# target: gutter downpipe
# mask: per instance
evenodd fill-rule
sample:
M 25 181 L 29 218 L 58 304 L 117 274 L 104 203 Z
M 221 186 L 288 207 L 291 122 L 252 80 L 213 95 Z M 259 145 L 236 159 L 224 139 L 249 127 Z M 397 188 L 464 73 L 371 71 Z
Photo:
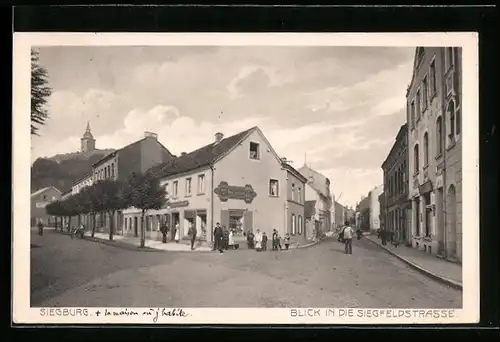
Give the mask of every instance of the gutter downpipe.
M 442 112 L 442 119 L 443 133 L 441 138 L 443 145 L 443 170 L 442 174 L 443 178 L 443 195 L 442 202 L 443 225 L 444 223 L 443 232 L 443 253 L 446 260 L 448 257 L 448 250 L 447 245 L 448 241 L 447 230 L 447 192 L 445 191 L 447 188 L 446 175 L 447 177 L 447 167 L 446 163 L 447 149 L 446 143 L 447 133 L 447 128 L 446 103 L 446 92 L 445 85 L 446 81 L 445 77 L 446 73 L 445 58 L 445 48 L 441 48 L 441 64 L 442 70 L 441 75 L 441 90 L 442 94 L 441 96 L 442 104 L 441 102 Z
M 210 242 L 214 241 L 213 233 L 214 225 L 214 191 L 214 172 L 215 168 L 213 163 L 210 164 L 211 174 L 211 179 L 210 208 L 210 236 Z

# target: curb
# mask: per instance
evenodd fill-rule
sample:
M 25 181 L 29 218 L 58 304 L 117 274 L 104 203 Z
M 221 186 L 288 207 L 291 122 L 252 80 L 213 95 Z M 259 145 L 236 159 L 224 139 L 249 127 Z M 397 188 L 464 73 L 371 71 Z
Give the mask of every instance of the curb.
M 293 249 L 301 249 L 311 247 L 320 244 L 320 243 L 325 241 L 331 238 L 332 237 L 326 237 L 326 238 L 315 241 L 314 242 L 303 245 L 300 245 Z
M 196 251 L 185 250 L 187 251 L 179 250 L 166 250 L 153 248 L 146 246 L 144 248 L 140 248 L 139 246 L 117 240 L 112 240 L 112 241 L 95 237 L 88 236 L 84 236 L 82 240 L 91 242 L 98 243 L 114 247 L 137 252 L 154 252 L 169 253 L 167 252 L 174 253 L 190 253 L 194 252 L 199 253 L 208 253 L 213 251 Z M 56 231 L 54 232 L 69 236 L 70 233 L 63 231 Z
M 394 256 L 409 266 L 423 274 L 431 278 L 448 286 L 461 291 L 463 290 L 463 285 L 455 281 L 438 275 L 414 263 L 392 251 L 369 238 L 365 239 L 376 245 L 380 248 L 384 250 L 388 253 Z

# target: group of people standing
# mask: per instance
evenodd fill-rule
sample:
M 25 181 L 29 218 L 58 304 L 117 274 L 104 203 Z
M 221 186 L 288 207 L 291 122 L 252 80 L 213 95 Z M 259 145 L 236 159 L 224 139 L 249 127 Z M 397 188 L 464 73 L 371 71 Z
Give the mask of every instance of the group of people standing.
M 257 228 L 255 236 L 251 231 L 247 235 L 247 243 L 249 249 L 254 249 L 257 251 L 267 251 L 268 237 L 266 232 L 262 232 Z M 288 250 L 290 246 L 290 237 L 288 232 L 283 239 L 281 237 L 276 229 L 273 229 L 271 238 L 272 244 L 272 250 L 275 251 L 282 250 L 284 244 L 284 249 Z
M 234 243 L 234 235 L 232 230 L 229 230 L 225 227 L 221 226 L 219 222 L 217 222 L 213 232 L 214 242 L 212 250 L 214 251 L 218 250 L 221 254 L 225 250 L 232 248 L 237 249 L 239 245 Z

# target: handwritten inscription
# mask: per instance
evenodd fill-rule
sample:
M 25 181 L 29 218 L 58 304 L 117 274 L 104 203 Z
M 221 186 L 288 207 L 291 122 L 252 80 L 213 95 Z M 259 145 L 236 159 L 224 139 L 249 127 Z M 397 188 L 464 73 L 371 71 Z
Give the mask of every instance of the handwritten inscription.
M 151 317 L 153 322 L 156 323 L 160 317 L 185 317 L 189 316 L 187 312 L 182 309 L 176 308 L 172 309 L 158 308 L 151 308 L 151 309 L 143 311 L 138 310 L 126 309 L 115 310 L 105 309 L 104 312 L 96 311 L 96 316 L 101 316 L 105 317 L 114 316 L 144 316 Z
M 230 186 L 227 182 L 223 181 L 218 185 L 218 187 L 214 189 L 214 193 L 218 196 L 221 201 L 224 202 L 228 201 L 228 199 L 232 199 L 243 200 L 247 203 L 251 203 L 257 195 L 252 186 L 248 184 L 244 186 Z

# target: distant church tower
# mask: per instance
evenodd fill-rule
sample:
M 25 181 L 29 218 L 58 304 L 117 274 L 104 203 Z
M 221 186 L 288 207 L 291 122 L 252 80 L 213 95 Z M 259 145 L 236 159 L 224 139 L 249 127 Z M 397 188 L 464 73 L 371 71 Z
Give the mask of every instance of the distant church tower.
M 88 121 L 86 130 L 82 138 L 81 139 L 81 151 L 84 152 L 91 152 L 95 150 L 95 140 L 91 132 L 90 128 L 90 124 Z

